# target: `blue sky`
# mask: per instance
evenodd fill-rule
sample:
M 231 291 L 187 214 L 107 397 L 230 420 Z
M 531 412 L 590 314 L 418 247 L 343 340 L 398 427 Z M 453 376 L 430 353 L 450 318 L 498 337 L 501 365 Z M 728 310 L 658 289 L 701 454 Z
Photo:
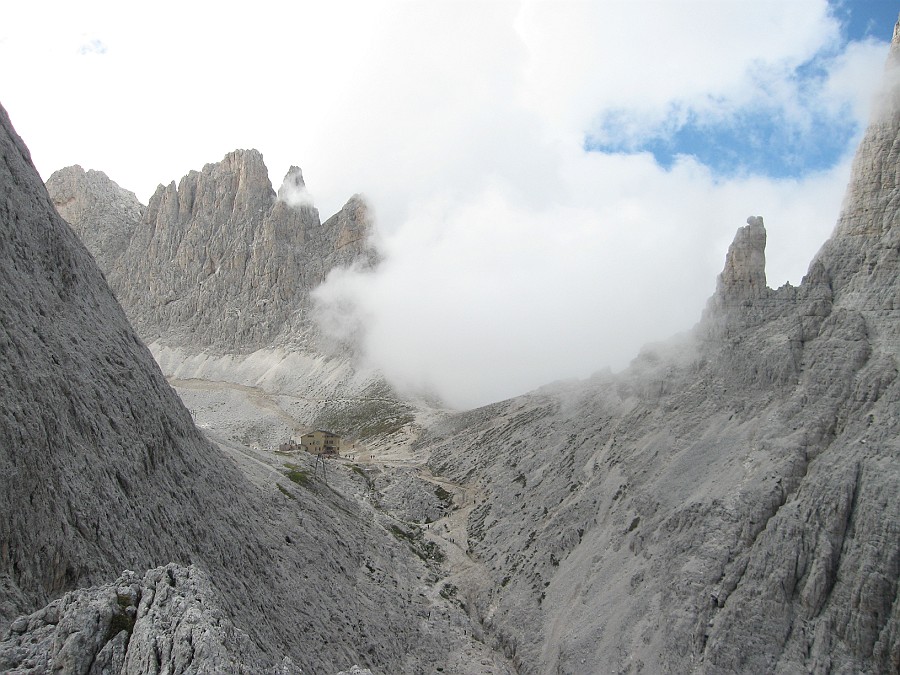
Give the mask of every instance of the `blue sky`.
M 628 109 L 605 111 L 598 124 L 606 141 L 587 133 L 584 146 L 588 152 L 650 152 L 661 167 L 669 170 L 681 155 L 693 156 L 718 176 L 763 175 L 775 178 L 796 178 L 835 166 L 842 160 L 863 129 L 864 121 L 855 116 L 849 102 L 831 109 L 820 106 L 820 94 L 828 79 L 830 65 L 850 42 L 883 41 L 889 37 L 898 14 L 898 4 L 892 0 L 834 0 L 829 3 L 830 12 L 840 23 L 840 43 L 835 45 L 826 45 L 805 62 L 795 64 L 789 75 L 797 92 L 796 102 L 803 114 L 788 116 L 780 101 L 764 98 L 712 118 L 699 115 L 690 110 L 673 110 L 667 122 L 658 132 L 636 141 L 628 134 L 619 132 L 629 115 Z
M 882 40 L 886 39 L 885 29 L 890 30 L 897 20 L 900 9 L 894 0 L 832 0 L 829 4 L 834 15 L 841 21 L 842 31 L 849 40 L 860 40 L 868 38 Z

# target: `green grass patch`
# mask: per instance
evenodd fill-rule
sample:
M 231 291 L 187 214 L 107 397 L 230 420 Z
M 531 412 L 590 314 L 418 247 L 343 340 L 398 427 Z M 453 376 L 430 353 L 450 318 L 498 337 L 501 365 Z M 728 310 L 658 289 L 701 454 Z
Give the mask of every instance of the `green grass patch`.
M 390 528 L 391 533 L 399 540 L 410 542 L 413 541 L 413 537 L 410 533 L 395 525 L 391 525 Z
M 127 613 L 128 607 L 133 607 L 131 599 L 128 595 L 117 594 L 117 600 L 118 608 L 111 617 L 106 638 L 107 642 L 124 630 L 131 635 L 135 622 L 135 618 Z
M 293 500 L 296 500 L 296 497 L 289 492 L 285 487 L 278 483 L 276 483 L 276 487 L 277 487 L 279 491 L 287 497 Z
M 449 504 L 453 499 L 453 495 L 448 491 L 441 486 L 437 486 L 434 492 L 438 499 Z
M 431 541 L 426 541 L 422 535 L 421 531 L 409 532 L 395 525 L 391 525 L 389 529 L 394 536 L 399 540 L 407 543 L 414 554 L 427 563 L 431 562 L 438 563 L 444 562 L 445 556 L 443 552 L 437 544 Z
M 442 587 L 439 592 L 441 596 L 446 600 L 450 600 L 455 598 L 458 593 L 458 587 L 451 583 L 447 582 Z
M 297 484 L 302 486 L 306 486 L 309 482 L 310 478 L 307 472 L 299 469 L 292 469 L 287 472 L 286 477 L 293 482 Z

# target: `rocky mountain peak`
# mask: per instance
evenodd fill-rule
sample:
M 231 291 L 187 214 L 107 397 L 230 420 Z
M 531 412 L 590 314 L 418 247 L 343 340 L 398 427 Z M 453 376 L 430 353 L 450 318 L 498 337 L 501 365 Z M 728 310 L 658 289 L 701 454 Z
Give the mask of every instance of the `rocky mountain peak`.
M 103 172 L 92 170 L 85 171 L 81 166 L 76 165 L 54 172 L 47 181 L 48 191 L 52 193 L 53 202 L 58 212 L 73 228 L 92 253 L 103 270 L 111 269 L 127 246 L 132 235 L 143 215 L 144 208 L 132 192 L 122 189 Z
M 796 289 L 786 286 L 776 292 L 766 286 L 765 251 L 767 236 L 762 216 L 752 216 L 747 219 L 747 225 L 739 228 L 727 253 L 722 273 L 718 276 L 716 291 L 709 300 L 700 325 L 702 331 L 706 331 L 716 342 L 724 336 L 761 322 L 785 301 L 792 303 Z
M 252 227 L 260 221 L 260 208 L 269 207 L 275 196 L 261 153 L 255 150 L 236 150 L 226 155 L 220 162 L 206 164 L 200 172 L 192 170 L 180 180 L 176 188 L 174 180 L 164 187 L 160 185 L 150 201 L 148 212 L 152 224 L 168 226 L 187 223 L 197 217 L 209 222 L 228 222 Z
M 255 149 L 237 149 L 227 154 L 221 161 L 205 164 L 201 173 L 220 181 L 229 176 L 236 181 L 235 192 L 239 192 L 241 188 L 249 190 L 272 191 L 272 186 L 268 176 L 268 171 L 261 153 Z
M 762 216 L 752 216 L 747 219 L 747 225 L 739 229 L 728 251 L 724 268 L 717 281 L 717 294 L 725 305 L 739 305 L 746 301 L 763 297 L 768 289 L 766 285 L 765 260 L 766 232 Z
M 369 207 L 360 194 L 351 197 L 334 218 L 337 220 L 330 219 L 327 224 L 331 224 L 337 228 L 337 234 L 334 245 L 334 251 L 337 252 L 349 247 L 354 250 L 361 245 L 365 246 L 371 233 L 372 223 Z
M 294 208 L 312 208 L 313 204 L 313 200 L 306 187 L 302 172 L 299 167 L 292 165 L 284 177 L 282 184 L 277 193 L 278 200 Z
M 287 187 L 300 188 L 305 188 L 305 183 L 301 168 L 295 165 L 291 165 L 283 180 L 282 186 L 279 190 L 279 198 L 281 195 L 281 190 Z
M 300 167 L 291 166 L 276 196 L 261 153 L 252 149 L 234 151 L 175 182 L 159 187 L 144 210 L 130 194 L 109 181 L 87 180 L 78 176 L 92 175 L 74 167 L 56 172 L 46 187 L 71 224 L 96 256 L 133 324 L 148 342 L 159 340 L 175 346 L 243 353 L 278 344 L 307 342 L 317 330 L 307 314 L 310 291 L 322 282 L 332 267 L 373 260 L 367 244 L 371 227 L 367 206 L 357 195 L 337 214 L 323 224 L 309 196 Z M 95 222 L 97 212 L 106 213 L 110 227 L 98 228 Z M 105 236 L 114 222 L 119 224 L 119 237 Z M 90 209 L 69 207 L 69 203 L 94 205 Z M 89 233 L 101 229 L 94 238 Z

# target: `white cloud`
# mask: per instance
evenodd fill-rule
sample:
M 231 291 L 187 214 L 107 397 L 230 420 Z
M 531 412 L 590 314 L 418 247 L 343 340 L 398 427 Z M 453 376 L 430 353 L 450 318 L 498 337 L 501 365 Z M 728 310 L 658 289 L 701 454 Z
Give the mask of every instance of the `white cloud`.
M 527 2 L 516 26 L 529 48 L 530 58 L 523 87 L 523 97 L 530 106 L 542 111 L 544 118 L 557 121 L 564 129 L 590 130 L 600 111 L 626 109 L 637 122 L 632 127 L 635 134 L 655 133 L 673 114 L 688 108 L 700 114 L 726 114 L 754 99 L 779 95 L 791 70 L 837 40 L 837 24 L 828 17 L 824 2 L 792 2 L 776 8 L 772 3 L 680 2 L 673 1 L 646 3 L 597 3 L 563 2 L 564 12 L 553 2 Z M 604 129 L 592 129 L 600 135 Z
M 775 285 L 798 280 L 835 223 L 853 149 L 830 171 L 787 181 L 740 175 L 725 180 L 686 156 L 666 172 L 648 156 L 584 153 L 584 137 L 610 132 L 602 123 L 613 112 L 634 145 L 676 129 L 687 117 L 715 123 L 751 106 L 777 112 L 802 132 L 812 109 L 865 118 L 886 51 L 884 43 L 841 44 L 839 29 L 824 0 L 781 2 L 598 2 L 496 1 L 276 3 L 263 0 L 230 13 L 211 3 L 159 3 L 139 17 L 106 3 L 59 3 L 59 13 L 26 9 L 0 30 L 0 58 L 21 67 L 0 71 L 0 92 L 43 175 L 73 162 L 104 171 L 146 200 L 153 189 L 239 147 L 258 147 L 277 180 L 298 163 L 324 217 L 337 210 L 351 193 L 363 192 L 374 206 L 386 261 L 375 277 L 352 273 L 334 274 L 319 296 L 341 328 L 365 326 L 367 356 L 400 384 L 437 390 L 461 406 L 511 395 L 556 378 L 583 375 L 606 365 L 623 365 L 642 343 L 688 327 L 698 318 L 735 230 L 750 215 L 764 215 L 769 231 L 769 279 Z M 86 33 L 109 47 L 103 59 L 76 59 Z M 824 73 L 814 86 L 805 86 L 796 68 L 811 61 Z
M 687 159 L 666 173 L 648 156 L 581 155 L 571 157 L 566 171 L 590 183 L 592 190 L 570 205 L 547 204 L 539 208 L 518 202 L 503 185 L 494 185 L 457 203 L 443 199 L 423 207 L 382 245 L 386 258 L 377 274 L 337 272 L 317 293 L 324 306 L 350 309 L 365 327 L 367 356 L 403 388 L 441 392 L 452 404 L 467 406 L 507 397 L 561 377 L 583 377 L 606 366 L 623 367 L 645 341 L 662 339 L 695 323 L 714 286 L 729 241 L 748 214 L 766 216 L 774 254 L 770 254 L 770 280 L 775 286 L 802 275 L 816 247 L 829 233 L 846 175 L 846 167 L 796 184 L 754 179 L 717 183 L 704 168 Z
M 295 208 L 305 206 L 314 206 L 315 202 L 313 197 L 308 190 L 303 182 L 301 173 L 299 180 L 290 172 L 285 178 L 277 192 L 278 199 Z

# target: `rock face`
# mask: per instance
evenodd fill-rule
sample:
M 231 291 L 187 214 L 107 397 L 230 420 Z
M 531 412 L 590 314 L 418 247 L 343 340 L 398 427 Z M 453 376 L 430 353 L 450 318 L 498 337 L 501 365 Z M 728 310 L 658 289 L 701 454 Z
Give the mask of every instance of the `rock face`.
M 363 503 L 350 496 L 356 475 L 329 477 L 341 490 L 303 478 L 313 469 L 300 459 L 291 480 L 280 466 L 263 465 L 253 482 L 202 435 L 127 320 L 91 255 L 56 211 L 4 109 L 0 110 L 0 486 L 0 632 L 12 623 L 1 663 L 45 663 L 20 640 L 23 627 L 53 649 L 47 657 L 84 665 L 92 657 L 112 667 L 124 657 L 127 672 L 157 672 L 188 659 L 186 640 L 197 647 L 190 668 L 205 671 L 197 660 L 206 648 L 213 659 L 204 669 L 209 673 L 224 658 L 239 654 L 255 673 L 282 663 L 285 654 L 308 672 L 335 672 L 355 663 L 384 672 L 432 670 L 465 638 L 463 623 L 437 635 L 424 622 L 431 608 L 419 591 L 427 570 Z M 175 572 L 171 591 L 152 572 L 141 581 L 137 620 L 128 639 L 102 630 L 122 625 L 108 591 L 61 602 L 73 605 L 72 624 L 52 623 L 52 609 L 24 621 L 15 619 L 77 588 L 107 584 L 125 569 L 145 571 L 173 562 L 203 570 L 210 588 L 191 572 Z M 80 621 L 94 622 L 100 632 L 84 633 L 75 626 Z M 169 624 L 174 632 L 156 635 L 156 626 Z M 152 586 L 156 604 L 143 607 Z M 233 179 L 253 175 L 246 166 Z M 245 650 L 244 632 L 255 647 Z M 234 624 L 233 632 L 215 607 Z
M 738 233 L 704 317 L 690 335 L 644 349 L 626 372 L 551 387 L 437 424 L 420 445 L 432 453 L 432 469 L 462 482 L 479 496 L 468 522 L 469 554 L 493 577 L 494 594 L 477 596 L 471 611 L 525 672 L 900 672 L 900 283 L 900 89 L 890 73 L 900 59 L 899 26 L 888 67 L 893 88 L 862 142 L 840 221 L 799 287 L 765 287 L 763 222 L 755 216 Z
M 128 570 L 112 584 L 73 591 L 28 616 L 21 616 L 13 622 L 5 640 L 0 643 L 0 669 L 7 673 L 27 672 L 110 673 L 204 672 L 213 673 L 257 673 L 269 666 L 247 635 L 236 629 L 215 601 L 215 591 L 199 568 L 171 565 L 147 571 L 143 578 Z M 281 672 L 297 672 L 290 660 L 282 663 Z
M 766 233 L 762 217 L 756 216 L 747 218 L 747 226 L 739 229 L 726 257 L 725 267 L 717 282 L 717 291 L 712 300 L 721 308 L 735 308 L 752 302 L 766 296 L 769 292 L 766 282 L 765 259 Z
M 98 256 L 112 287 L 136 329 L 148 343 L 158 340 L 170 346 L 230 353 L 248 353 L 266 346 L 307 345 L 314 325 L 308 318 L 309 294 L 333 267 L 354 262 L 366 264 L 372 261 L 366 246 L 369 224 L 364 203 L 356 196 L 326 224 L 321 223 L 316 208 L 295 198 L 306 189 L 299 168 L 291 167 L 278 198 L 273 190 L 260 152 L 240 149 L 198 172 L 193 170 L 178 183 L 159 187 L 136 225 L 132 217 L 141 211 L 135 208 L 123 213 L 122 230 L 132 234 L 102 243 L 120 254 Z M 89 173 L 92 180 L 73 181 L 79 175 L 76 167 L 56 172 L 46 183 L 56 206 L 79 233 L 96 229 L 97 209 L 77 208 L 80 203 L 103 205 L 108 212 L 129 193 L 105 184 Z M 84 241 L 94 251 L 94 240 Z
M 121 188 L 102 172 L 93 170 L 85 171 L 77 165 L 55 172 L 48 181 L 47 188 L 53 196 L 54 205 L 62 217 L 71 224 L 76 233 L 95 257 L 100 268 L 105 271 L 113 270 L 141 221 L 144 208 L 133 193 Z

